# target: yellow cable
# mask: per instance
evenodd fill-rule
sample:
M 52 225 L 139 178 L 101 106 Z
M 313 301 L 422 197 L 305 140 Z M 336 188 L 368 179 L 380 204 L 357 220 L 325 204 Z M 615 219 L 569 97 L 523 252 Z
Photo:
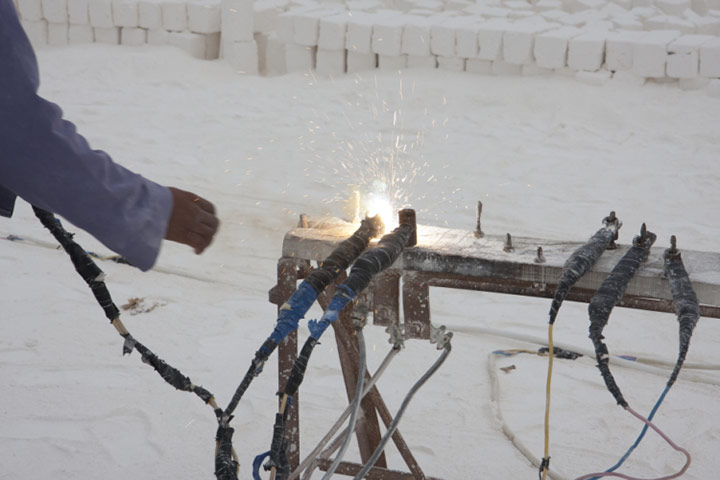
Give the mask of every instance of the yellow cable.
M 554 356 L 553 337 L 553 323 L 549 323 L 548 336 L 549 357 L 546 390 L 546 401 L 544 427 L 544 457 L 549 463 L 549 421 L 550 411 L 551 389 L 551 382 Z M 542 472 L 542 480 L 546 480 L 549 467 L 546 465 Z

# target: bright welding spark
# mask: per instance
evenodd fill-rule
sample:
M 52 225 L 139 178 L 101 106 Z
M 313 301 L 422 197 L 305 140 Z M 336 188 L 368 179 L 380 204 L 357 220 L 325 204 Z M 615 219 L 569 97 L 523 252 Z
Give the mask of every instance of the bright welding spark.
M 366 215 L 380 214 L 388 230 L 397 225 L 397 211 L 425 199 L 424 188 L 425 182 L 434 183 L 440 179 L 433 174 L 428 162 L 424 161 L 423 150 L 426 135 L 436 128 L 447 128 L 447 116 L 433 117 L 427 106 L 421 107 L 424 114 L 418 115 L 412 113 L 416 103 L 406 104 L 407 100 L 418 101 L 412 97 L 416 82 L 405 82 L 400 78 L 400 89 L 386 97 L 376 75 L 366 81 L 356 74 L 353 82 L 361 87 L 357 96 L 344 98 L 341 104 L 346 108 L 334 118 L 325 111 L 313 111 L 315 118 L 307 121 L 305 134 L 297 138 L 302 150 L 310 152 L 317 160 L 313 164 L 320 165 L 325 158 L 328 165 L 323 169 L 333 174 L 326 180 L 334 184 L 335 194 L 326 203 L 342 203 L 345 218 L 357 222 Z M 328 145 L 326 132 L 334 128 L 333 122 L 340 122 L 350 129 L 350 135 L 337 135 L 334 144 Z M 364 87 L 373 87 L 367 93 L 362 93 Z M 447 100 L 442 96 L 442 104 L 447 105 Z

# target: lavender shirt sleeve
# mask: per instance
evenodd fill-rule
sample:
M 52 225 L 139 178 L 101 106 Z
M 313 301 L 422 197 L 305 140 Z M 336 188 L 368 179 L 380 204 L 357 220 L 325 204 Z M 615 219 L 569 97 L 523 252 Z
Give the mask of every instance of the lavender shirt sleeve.
M 172 207 L 172 197 L 168 188 L 148 180 L 113 162 L 105 152 L 91 149 L 86 140 L 76 132 L 75 126 L 62 118 L 62 111 L 58 106 L 37 96 L 38 70 L 34 53 L 16 15 L 12 0 L 0 0 L 0 215 L 11 216 L 16 195 L 41 208 L 57 213 L 78 227 L 87 231 L 112 250 L 122 255 L 141 270 L 148 270 L 154 264 L 167 229 Z

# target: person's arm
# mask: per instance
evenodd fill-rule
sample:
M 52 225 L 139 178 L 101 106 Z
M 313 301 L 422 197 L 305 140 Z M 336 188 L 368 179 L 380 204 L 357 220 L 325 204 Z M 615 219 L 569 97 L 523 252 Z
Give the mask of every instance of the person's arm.
M 146 179 L 113 162 L 105 152 L 92 149 L 71 123 L 63 119 L 61 108 L 37 96 L 38 74 L 35 56 L 17 17 L 11 0 L 0 0 L 0 185 L 34 205 L 61 215 L 75 225 L 87 231 L 112 250 L 122 255 L 141 270 L 148 270 L 155 263 L 163 237 L 190 245 L 199 253 L 210 243 L 218 224 L 212 204 L 188 192 L 168 188 Z

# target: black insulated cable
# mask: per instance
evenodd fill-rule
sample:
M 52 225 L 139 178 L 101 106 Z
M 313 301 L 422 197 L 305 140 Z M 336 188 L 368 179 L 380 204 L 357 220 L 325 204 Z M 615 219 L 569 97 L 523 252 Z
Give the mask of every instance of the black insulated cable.
M 608 277 L 597 290 L 588 307 L 590 323 L 589 330 L 589 337 L 592 341 L 595 348 L 597 366 L 609 391 L 620 405 L 624 408 L 628 406 L 609 368 L 609 354 L 602 332 L 608 321 L 613 308 L 621 301 L 630 282 L 643 262 L 647 259 L 651 248 L 657 237 L 653 232 L 648 231 L 643 223 L 639 236 L 634 237 L 633 244 L 615 266 Z
M 667 385 L 671 386 L 676 380 L 689 349 L 690 340 L 694 329 L 699 321 L 700 314 L 699 301 L 690 281 L 689 276 L 684 266 L 680 252 L 676 247 L 676 236 L 671 236 L 671 248 L 664 251 L 664 274 L 668 278 L 679 327 L 679 352 L 677 361 Z
M 567 261 L 567 265 L 562 272 L 558 284 L 551 306 L 549 314 L 549 323 L 553 325 L 561 305 L 571 288 L 584 274 L 588 272 L 597 261 L 604 251 L 609 248 L 612 243 L 617 237 L 618 231 L 622 224 L 616 216 L 613 210 L 609 216 L 603 219 L 604 227 L 597 231 L 585 244 L 574 251 Z

